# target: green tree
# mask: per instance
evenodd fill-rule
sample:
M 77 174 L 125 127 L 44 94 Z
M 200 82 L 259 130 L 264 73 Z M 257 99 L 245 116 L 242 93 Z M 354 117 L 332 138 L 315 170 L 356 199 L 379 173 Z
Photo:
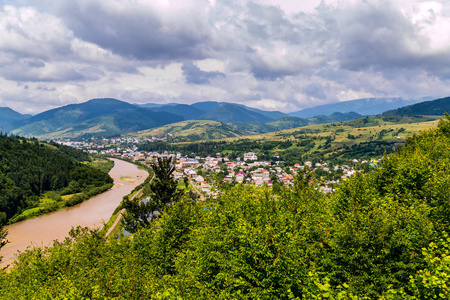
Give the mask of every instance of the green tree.
M 154 177 L 149 186 L 150 191 L 148 196 L 146 198 L 133 201 L 126 197 L 125 197 L 122 205 L 127 211 L 127 213 L 122 221 L 125 229 L 130 232 L 136 232 L 140 227 L 144 227 L 148 228 L 152 219 L 160 213 L 162 213 L 167 205 L 176 203 L 180 200 L 184 192 L 178 189 L 177 190 L 178 181 L 174 179 L 173 173 L 175 169 L 171 158 L 165 159 L 159 157 L 157 163 L 152 166 Z
M 178 181 L 174 179 L 173 172 L 174 174 L 175 168 L 173 162 L 172 157 L 166 158 L 158 158 L 156 164 L 152 165 L 152 169 L 155 175 L 154 178 L 150 184 L 150 188 L 152 192 L 151 198 L 152 196 L 158 204 L 160 209 L 164 208 L 165 205 L 177 202 L 181 199 L 184 191 L 177 189 Z

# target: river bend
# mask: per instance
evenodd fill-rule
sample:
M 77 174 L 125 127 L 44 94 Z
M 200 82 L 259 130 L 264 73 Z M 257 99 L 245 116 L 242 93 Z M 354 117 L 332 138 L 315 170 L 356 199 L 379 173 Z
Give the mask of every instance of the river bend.
M 135 187 L 143 182 L 148 175 L 146 171 L 139 169 L 134 164 L 117 159 L 112 159 L 115 163 L 109 174 L 114 180 L 114 187 L 107 191 L 81 203 L 75 206 L 67 208 L 48 214 L 6 226 L 8 233 L 7 238 L 10 242 L 1 249 L 0 254 L 3 258 L 0 267 L 4 267 L 12 263 L 18 251 L 24 251 L 27 247 L 34 246 L 50 246 L 54 240 L 64 240 L 71 228 L 78 226 L 93 228 L 97 228 L 102 227 L 104 223 L 108 222 L 112 214 L 121 201 L 124 196 L 129 194 Z M 121 180 L 120 177 L 132 177 L 137 180 L 133 183 Z

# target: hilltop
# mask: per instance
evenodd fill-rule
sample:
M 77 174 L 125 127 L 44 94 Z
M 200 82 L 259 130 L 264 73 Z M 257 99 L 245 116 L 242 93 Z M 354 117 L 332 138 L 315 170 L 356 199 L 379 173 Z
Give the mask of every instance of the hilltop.
M 448 114 L 450 111 L 450 97 L 443 98 L 419 103 L 384 112 L 383 115 L 389 116 L 398 115 L 433 115 L 438 116 L 442 115 L 447 112 Z
M 335 112 L 346 113 L 351 112 L 355 112 L 362 115 L 376 115 L 381 114 L 386 111 L 428 100 L 427 98 L 407 100 L 400 98 L 366 98 L 362 99 L 359 99 L 328 104 L 316 106 L 290 113 L 288 115 L 304 118 L 308 118 L 320 115 L 330 115 Z
M 390 153 L 400 145 L 404 144 L 407 138 L 415 133 L 420 132 L 436 125 L 438 117 L 372 116 L 349 121 L 306 126 L 262 134 L 245 135 L 213 140 L 192 141 L 183 143 L 149 142 L 141 145 L 141 149 L 147 151 L 163 151 L 168 150 L 183 153 L 194 153 L 203 156 L 213 153 L 243 157 L 244 152 L 256 152 L 261 159 L 270 161 L 281 160 L 289 164 L 293 164 L 300 161 L 326 161 L 342 162 L 351 159 L 369 159 L 374 156 L 379 157 L 385 152 Z M 174 133 L 174 138 L 178 137 Z
M 50 110 L 39 114 L 25 120 L 14 123 L 15 129 L 11 133 L 26 136 L 34 136 L 40 138 L 88 137 L 93 136 L 113 136 L 164 125 L 182 120 L 180 116 L 164 112 L 155 112 L 129 104 L 129 103 L 114 99 L 107 98 L 103 99 L 93 99 L 80 104 L 73 104 Z
M 247 133 L 242 131 L 234 129 L 220 122 L 204 120 L 189 120 L 166 125 L 158 128 L 135 132 L 127 136 L 130 136 L 140 138 L 151 138 L 160 135 L 166 135 L 170 134 L 170 141 L 175 142 L 181 142 L 203 140 L 221 139 L 223 138 L 240 136 Z

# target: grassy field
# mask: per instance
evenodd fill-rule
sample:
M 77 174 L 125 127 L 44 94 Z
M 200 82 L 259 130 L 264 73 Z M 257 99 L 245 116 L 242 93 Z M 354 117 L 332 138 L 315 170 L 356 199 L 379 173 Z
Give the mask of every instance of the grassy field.
M 349 159 L 371 159 L 393 151 L 400 145 L 402 145 L 409 136 L 435 126 L 441 117 L 399 116 L 372 116 L 348 121 L 299 127 L 270 133 L 226 138 L 222 139 L 197 141 L 177 143 L 150 143 L 146 145 L 148 151 L 162 151 L 167 150 L 204 156 L 210 154 L 221 153 L 232 158 L 241 157 L 246 152 L 256 152 L 260 160 L 278 160 L 285 161 L 290 164 L 309 160 L 322 161 L 326 159 L 341 163 Z
M 367 142 L 371 137 L 375 138 L 383 131 L 388 131 L 388 134 L 383 134 L 383 139 L 388 139 L 397 138 L 392 135 L 398 132 L 401 139 L 404 139 L 410 135 L 435 126 L 440 117 L 388 117 L 374 116 L 350 121 L 324 124 L 314 125 L 289 129 L 270 133 L 221 139 L 228 142 L 233 142 L 245 139 L 254 140 L 265 140 L 269 141 L 274 140 L 303 139 L 301 137 L 305 135 L 315 135 L 324 137 L 331 136 L 336 136 L 336 142 L 347 142 L 354 143 L 354 141 L 349 141 L 348 135 L 357 136 L 358 141 Z M 397 131 L 403 127 L 405 131 L 399 132 Z
M 133 137 L 142 138 L 146 137 L 150 138 L 154 136 L 170 134 L 172 135 L 168 137 L 170 141 L 178 142 L 189 141 L 193 141 L 205 139 L 219 139 L 229 137 L 235 137 L 244 134 L 244 132 L 233 129 L 225 124 L 216 121 L 202 120 L 189 120 L 166 125 L 153 129 L 145 130 L 128 135 Z
M 105 158 L 95 157 L 97 158 L 93 158 L 92 161 L 88 162 L 89 165 L 106 173 L 107 173 L 113 168 L 114 164 L 115 163 L 111 160 Z
M 45 193 L 39 198 L 39 205 L 36 207 L 24 211 L 17 217 L 24 217 L 28 216 L 33 213 L 37 213 L 42 210 L 53 211 L 58 209 L 64 206 L 64 201 L 74 195 L 66 195 L 62 197 L 57 193 L 50 191 L 49 191 Z

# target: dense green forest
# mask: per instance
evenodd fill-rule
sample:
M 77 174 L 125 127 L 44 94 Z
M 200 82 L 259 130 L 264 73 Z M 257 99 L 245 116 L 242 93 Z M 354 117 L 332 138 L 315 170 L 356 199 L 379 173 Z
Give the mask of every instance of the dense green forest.
M 41 195 L 49 190 L 59 192 L 58 197 L 62 204 L 69 206 L 80 200 L 83 195 L 78 195 L 74 198 L 64 202 L 60 196 L 65 194 L 84 193 L 93 194 L 111 186 L 112 178 L 105 173 L 82 163 L 90 160 L 88 155 L 81 151 L 54 143 L 41 143 L 36 139 L 27 139 L 15 136 L 0 135 L 0 225 L 5 224 L 15 216 L 27 209 L 38 206 Z M 40 213 L 57 209 L 61 205 L 57 204 L 40 211 Z
M 239 185 L 223 190 L 217 198 L 199 202 L 184 200 L 169 206 L 150 227 L 139 230 L 130 238 L 106 239 L 100 231 L 77 228 L 72 230 L 71 237 L 51 248 L 36 248 L 21 255 L 9 272 L 0 272 L 0 298 L 5 299 L 351 299 L 448 299 L 450 295 L 450 193 L 450 117 L 446 116 L 435 129 L 425 131 L 408 139 L 406 145 L 383 159 L 381 166 L 366 174 L 359 174 L 343 182 L 334 194 L 321 194 L 310 174 L 296 178 L 294 186 L 275 190 Z

